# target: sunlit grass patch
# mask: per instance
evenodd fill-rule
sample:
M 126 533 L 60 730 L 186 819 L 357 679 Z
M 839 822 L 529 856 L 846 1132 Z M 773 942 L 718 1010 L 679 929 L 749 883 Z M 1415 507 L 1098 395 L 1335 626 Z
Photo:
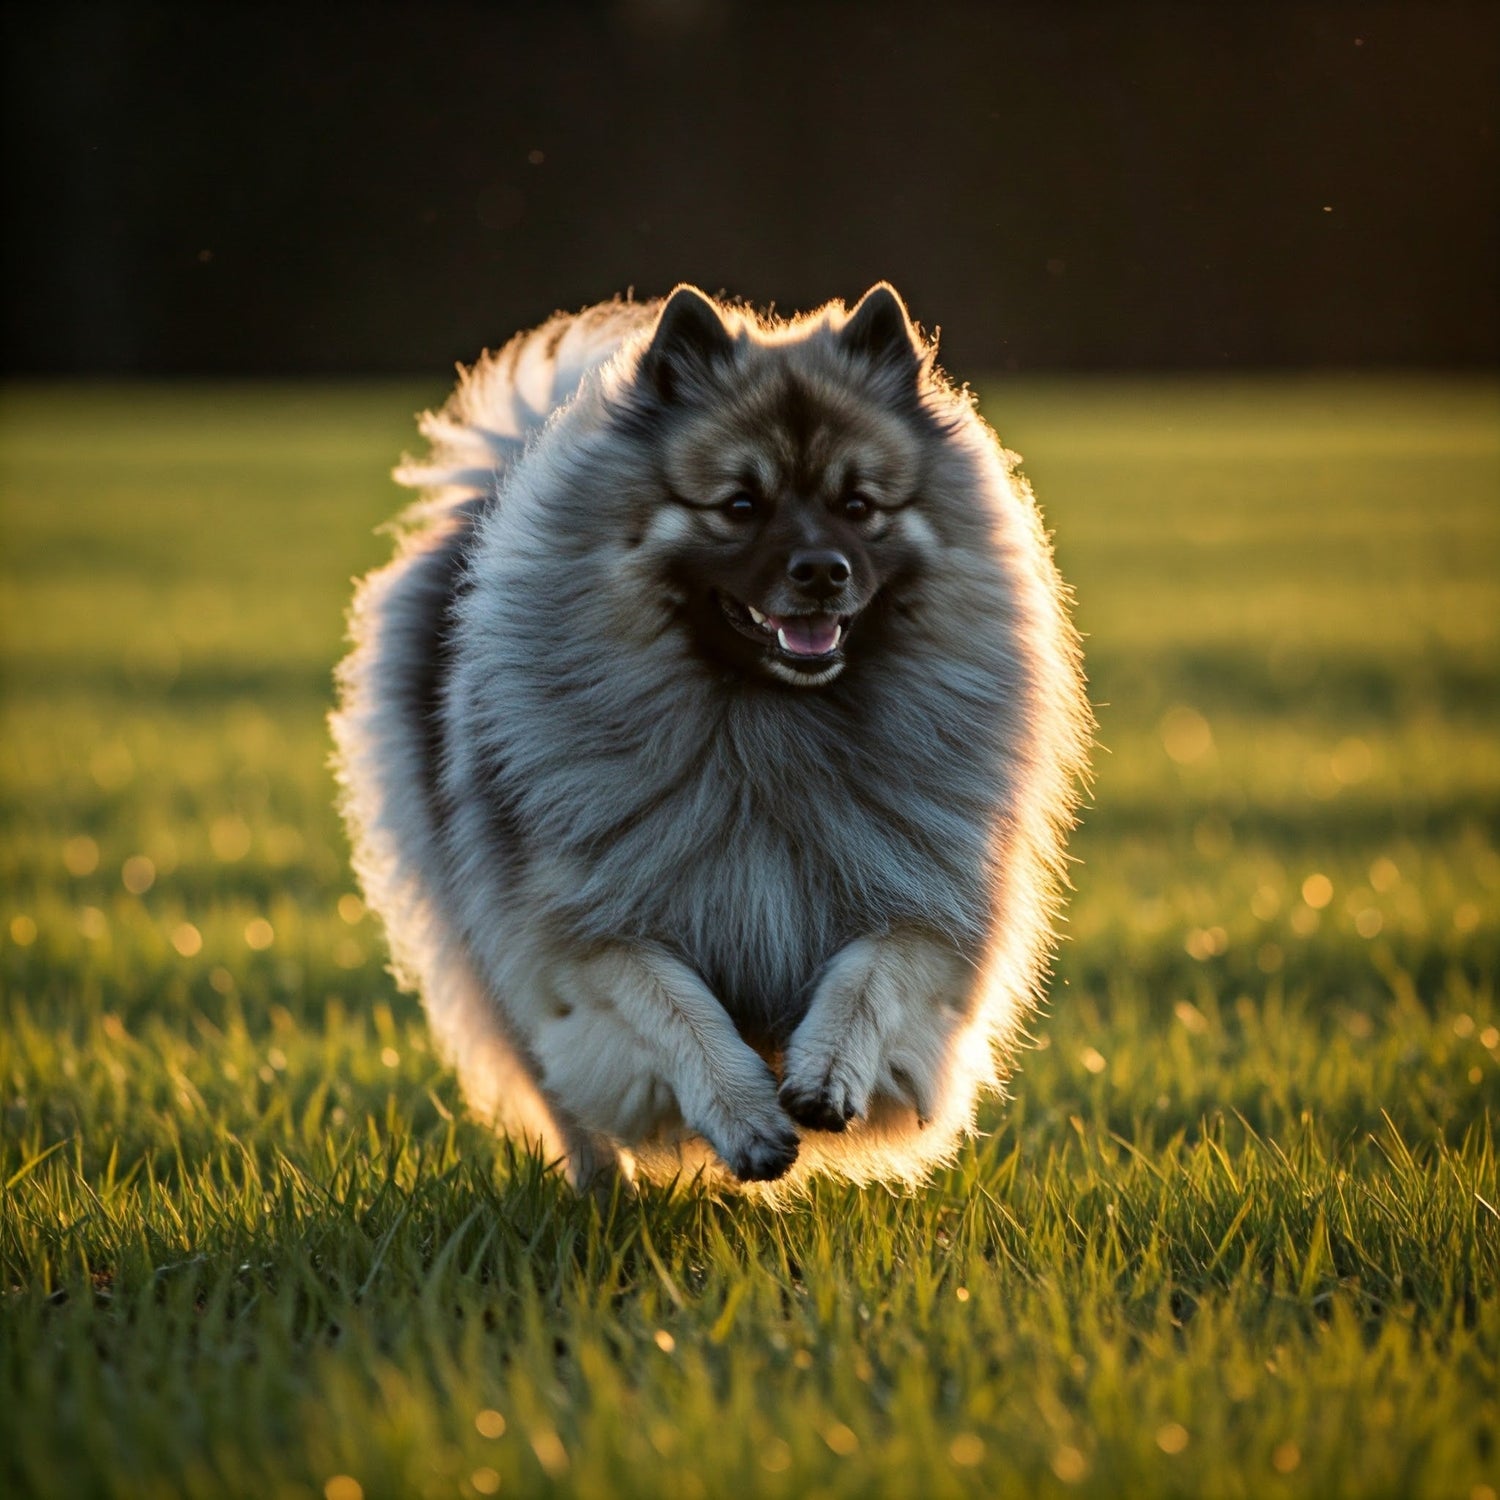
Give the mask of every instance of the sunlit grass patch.
M 332 813 L 324 720 L 349 578 L 385 553 L 373 529 L 398 503 L 383 475 L 433 391 L 345 388 L 10 392 L 3 407 L 0 588 L 0 1486 L 6 1494 L 481 1495 L 1385 1494 L 1484 1497 L 1500 1487 L 1500 1182 L 1493 1139 L 1500 1100 L 1500 396 L 1488 382 L 1293 381 L 999 386 L 985 410 L 1026 459 L 1078 598 L 1103 746 L 1052 998 L 1005 1103 L 955 1166 L 910 1199 L 822 1184 L 790 1211 L 657 1189 L 601 1209 L 470 1123 L 412 999 L 394 992 Z

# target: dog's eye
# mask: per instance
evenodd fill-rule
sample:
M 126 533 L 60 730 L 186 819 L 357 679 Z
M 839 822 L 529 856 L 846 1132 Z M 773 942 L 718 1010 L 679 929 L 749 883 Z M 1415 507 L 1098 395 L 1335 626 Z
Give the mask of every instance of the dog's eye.
M 846 497 L 843 502 L 844 515 L 849 519 L 857 521 L 866 519 L 871 515 L 873 508 L 871 501 L 865 496 L 856 492 Z
M 737 493 L 724 502 L 721 508 L 724 514 L 737 521 L 748 521 L 756 516 L 760 508 L 756 499 L 752 494 L 743 491 Z

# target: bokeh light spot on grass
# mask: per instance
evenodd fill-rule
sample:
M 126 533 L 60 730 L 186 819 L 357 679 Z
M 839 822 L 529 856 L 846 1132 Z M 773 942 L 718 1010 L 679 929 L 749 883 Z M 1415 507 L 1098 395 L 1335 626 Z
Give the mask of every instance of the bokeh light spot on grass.
M 28 914 L 21 913 L 13 916 L 9 924 L 9 933 L 11 941 L 18 947 L 27 947 L 34 943 L 38 935 L 38 928 L 34 919 Z
M 1075 1484 L 1080 1482 L 1087 1476 L 1089 1469 L 1088 1461 L 1082 1451 L 1071 1445 L 1060 1446 L 1053 1454 L 1050 1465 L 1054 1474 L 1063 1484 Z
M 822 1436 L 829 1449 L 837 1455 L 847 1457 L 856 1452 L 859 1446 L 859 1440 L 853 1429 L 841 1422 L 834 1421 L 824 1428 Z
M 363 1500 L 364 1491 L 358 1480 L 348 1474 L 336 1474 L 326 1481 L 323 1488 L 325 1500 Z
M 1156 1444 L 1163 1453 L 1174 1456 L 1184 1451 L 1189 1446 L 1190 1434 L 1182 1424 L 1175 1422 L 1169 1422 L 1158 1428 L 1155 1437 Z
M 1216 925 L 1208 928 L 1192 929 L 1184 942 L 1184 950 L 1197 961 L 1204 961 L 1224 953 L 1228 948 L 1228 934 L 1226 928 Z
M 1304 901 L 1293 910 L 1288 920 L 1293 932 L 1300 937 L 1309 938 L 1318 931 L 1321 920 L 1319 911 Z
M 366 909 L 360 897 L 352 893 L 347 892 L 339 896 L 336 908 L 341 919 L 348 925 L 356 925 L 363 919 Z
M 569 1470 L 570 1464 L 568 1453 L 557 1433 L 549 1428 L 543 1427 L 536 1430 L 531 1436 L 531 1447 L 542 1467 L 549 1477 L 556 1479 Z
M 91 776 L 100 789 L 109 792 L 121 790 L 133 780 L 135 768 L 134 758 L 127 747 L 119 740 L 102 743 L 91 753 L 89 763 Z
M 121 880 L 126 890 L 135 895 L 144 895 L 155 884 L 157 872 L 155 864 L 151 858 L 143 854 L 131 855 L 124 861 L 121 871 Z
M 760 1465 L 768 1472 L 779 1473 L 786 1471 L 791 1465 L 793 1456 L 790 1446 L 781 1437 L 771 1437 L 765 1442 L 760 1451 L 759 1458 Z
M 1277 1445 L 1271 1456 L 1272 1467 L 1280 1474 L 1290 1474 L 1300 1466 L 1302 1455 L 1298 1444 L 1289 1440 Z
M 483 1495 L 493 1495 L 499 1491 L 501 1482 L 499 1473 L 493 1467 L 483 1466 L 473 1471 L 470 1477 L 470 1482 L 475 1491 Z
M 1361 738 L 1348 737 L 1339 742 L 1333 753 L 1330 763 L 1332 773 L 1338 782 L 1345 786 L 1355 785 L 1367 779 L 1372 771 L 1374 759 L 1370 746 Z
M 1315 910 L 1322 910 L 1328 906 L 1333 896 L 1333 883 L 1325 874 L 1314 872 L 1304 880 L 1301 887 L 1301 895 L 1307 906 Z
M 275 933 L 271 923 L 263 918 L 254 918 L 244 928 L 244 938 L 247 946 L 256 951 L 263 951 L 271 947 L 275 940 Z
M 1189 1001 L 1181 1000 L 1174 1005 L 1174 1013 L 1179 1022 L 1193 1035 L 1201 1035 L 1209 1031 L 1209 1022 L 1200 1009 Z
M 201 951 L 203 944 L 201 932 L 194 924 L 185 922 L 178 925 L 172 932 L 171 941 L 173 947 L 182 957 L 194 957 Z
M 225 815 L 214 819 L 209 828 L 210 845 L 216 859 L 224 863 L 233 863 L 243 859 L 249 853 L 252 846 L 252 834 L 249 825 L 237 815 Z
M 474 1425 L 480 1435 L 490 1439 L 497 1439 L 503 1436 L 507 1428 L 507 1421 L 502 1413 L 492 1408 L 487 1408 L 477 1412 Z
M 1190 765 L 1202 759 L 1213 749 L 1213 737 L 1210 725 L 1202 714 L 1190 706 L 1179 704 L 1170 708 L 1160 722 L 1160 732 L 1163 745 L 1169 757 L 1179 765 Z
M 986 1446 L 982 1438 L 970 1431 L 956 1435 L 949 1446 L 949 1455 L 954 1464 L 960 1467 L 974 1467 L 982 1462 L 986 1451 Z
M 1253 893 L 1250 904 L 1252 914 L 1262 921 L 1269 921 L 1276 916 L 1281 906 L 1281 893 L 1276 886 L 1262 882 Z
M 65 842 L 62 851 L 64 865 L 70 875 L 80 878 L 90 875 L 97 869 L 100 861 L 100 851 L 97 842 L 89 835 L 76 835 Z

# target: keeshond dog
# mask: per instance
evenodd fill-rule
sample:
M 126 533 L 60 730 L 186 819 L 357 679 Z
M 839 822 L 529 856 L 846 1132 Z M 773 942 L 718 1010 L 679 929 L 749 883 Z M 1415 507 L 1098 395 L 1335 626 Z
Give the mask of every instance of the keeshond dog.
M 467 370 L 445 408 L 421 419 L 431 454 L 396 471 L 426 496 L 408 513 L 395 560 L 359 584 L 333 724 L 342 801 L 367 902 L 384 920 L 399 980 L 417 989 L 473 1108 L 593 1187 L 636 1171 L 793 1183 L 822 1168 L 856 1181 L 915 1181 L 956 1152 L 985 1088 L 999 1085 L 1046 972 L 1091 726 L 1066 594 L 1028 487 L 965 391 L 950 384 L 893 288 L 881 283 L 857 303 L 781 320 L 680 287 L 663 303 L 612 302 L 548 321 Z

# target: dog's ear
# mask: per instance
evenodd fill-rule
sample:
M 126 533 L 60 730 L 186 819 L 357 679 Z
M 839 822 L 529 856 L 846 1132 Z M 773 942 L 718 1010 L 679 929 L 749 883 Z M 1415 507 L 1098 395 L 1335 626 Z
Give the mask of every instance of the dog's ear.
M 663 305 L 652 341 L 643 355 L 640 368 L 641 377 L 667 402 L 680 394 L 684 381 L 708 371 L 714 364 L 731 356 L 735 343 L 713 302 L 695 287 L 685 284 L 678 286 Z
M 846 349 L 867 359 L 874 364 L 910 372 L 914 377 L 921 363 L 924 351 L 920 345 L 900 296 L 888 282 L 880 282 L 870 289 L 847 316 L 838 333 L 839 342 Z

